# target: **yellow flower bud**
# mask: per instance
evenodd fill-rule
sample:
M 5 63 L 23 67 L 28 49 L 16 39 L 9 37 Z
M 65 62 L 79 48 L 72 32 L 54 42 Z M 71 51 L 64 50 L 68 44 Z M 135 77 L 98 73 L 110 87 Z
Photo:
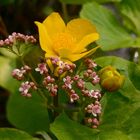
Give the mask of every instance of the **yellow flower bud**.
M 121 75 L 120 74 L 114 67 L 110 66 L 107 66 L 105 67 L 98 72 L 100 73 L 98 73 L 100 77 L 100 83 L 103 88 L 111 92 L 114 91 L 118 90 L 123 85 L 124 81 L 124 77 L 125 76 Z

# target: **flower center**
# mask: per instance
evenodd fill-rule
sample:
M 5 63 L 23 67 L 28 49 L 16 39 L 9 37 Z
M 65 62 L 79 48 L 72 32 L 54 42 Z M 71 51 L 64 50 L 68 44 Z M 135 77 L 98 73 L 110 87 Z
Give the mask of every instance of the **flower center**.
M 65 33 L 59 33 L 55 35 L 52 40 L 53 40 L 53 49 L 58 55 L 59 50 L 62 49 L 68 49 L 70 51 L 71 50 L 72 52 L 72 48 L 73 49 L 75 45 L 75 41 L 73 37 L 69 34 Z

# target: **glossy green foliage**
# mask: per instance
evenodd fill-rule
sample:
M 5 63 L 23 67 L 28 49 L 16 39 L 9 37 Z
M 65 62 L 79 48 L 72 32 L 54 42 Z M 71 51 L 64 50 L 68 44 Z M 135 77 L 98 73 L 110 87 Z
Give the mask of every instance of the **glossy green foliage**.
M 8 102 L 7 109 L 7 116 L 10 122 L 15 126 L 30 133 L 34 133 L 38 131 L 48 131 L 49 129 L 49 119 L 48 114 L 47 105 L 46 101 L 45 101 L 40 97 L 38 92 L 34 92 L 32 98 L 28 99 L 21 96 L 17 88 L 17 92 L 12 94 Z
M 18 88 L 18 82 L 14 79 L 13 79 L 11 75 L 12 71 L 16 66 L 15 67 L 16 63 L 15 59 L 11 59 L 6 57 L 0 56 L 0 86 L 6 89 L 11 92 L 14 92 L 16 88 L 17 86 Z
M 123 17 L 123 21 L 126 26 L 127 27 L 133 32 L 134 32 L 138 35 L 140 35 L 140 28 L 139 24 L 140 20 L 140 1 L 138 0 L 124 0 L 118 4 L 118 6 L 124 18 Z
M 112 12 L 112 11 L 94 2 L 90 3 L 88 3 L 84 5 L 82 9 L 80 14 L 82 18 L 85 18 L 92 21 L 96 26 L 97 30 L 100 34 L 100 39 L 101 40 L 97 41 L 101 47 L 102 50 L 107 51 L 116 49 L 120 48 L 131 47 L 135 44 L 135 39 L 131 37 L 131 36 L 119 22 L 115 16 Z
M 36 138 L 34 138 L 27 133 L 16 129 L 10 128 L 0 128 L 0 139 L 3 140 L 39 140 Z

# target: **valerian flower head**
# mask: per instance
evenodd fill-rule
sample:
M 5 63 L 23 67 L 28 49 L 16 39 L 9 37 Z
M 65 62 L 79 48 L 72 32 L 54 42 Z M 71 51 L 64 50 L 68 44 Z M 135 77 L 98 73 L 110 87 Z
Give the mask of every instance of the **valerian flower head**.
M 36 43 L 36 39 L 31 35 L 30 37 L 30 35 L 26 35 L 19 33 L 13 32 L 12 34 L 8 36 L 9 37 L 4 40 L 0 40 L 0 47 L 8 46 L 12 47 L 15 43 L 15 42 L 19 41 L 17 42 L 23 43 L 32 44 Z
M 22 96 L 31 97 L 32 96 L 30 92 L 29 91 L 30 89 L 37 90 L 37 88 L 34 82 L 25 81 L 27 82 L 22 82 L 20 87 L 19 90 L 20 91 Z
M 86 48 L 90 43 L 94 42 L 99 39 L 99 35 L 96 30 L 95 26 L 89 21 L 85 19 L 81 19 L 81 18 L 74 19 L 67 23 L 67 25 L 65 24 L 63 20 L 58 13 L 54 12 L 48 16 L 42 23 L 36 21 L 35 23 L 38 27 L 39 31 L 39 38 L 41 47 L 45 52 L 46 53 L 45 56 L 47 58 L 53 57 L 60 58 L 60 60 L 67 62 L 73 62 L 78 60 L 87 55 L 95 52 L 98 47 L 92 48 L 91 50 L 87 50 L 87 48 Z
M 73 102 L 78 100 L 79 98 L 78 94 L 74 93 L 72 94 L 70 94 L 70 102 L 73 103 Z
M 48 72 L 48 70 L 45 63 L 41 63 L 39 64 L 38 65 L 38 66 L 35 70 L 39 72 L 41 73 L 39 74 L 47 74 Z
M 98 114 L 101 114 L 101 108 L 102 110 L 101 105 L 98 101 L 97 103 L 93 104 L 93 103 L 88 105 L 86 108 L 85 107 L 86 112 L 90 113 L 94 116 L 96 117 Z
M 119 75 L 121 74 L 113 67 L 111 66 L 107 66 L 105 67 L 99 71 L 99 73 L 101 85 L 103 88 L 111 92 L 114 91 L 115 91 L 122 87 L 123 83 L 124 83 L 124 79 L 125 79 L 123 75 Z
M 15 79 L 19 80 L 23 80 L 25 75 L 32 70 L 31 69 L 29 66 L 25 65 L 19 69 L 17 69 L 17 68 L 12 71 L 12 75 Z
M 22 70 L 18 69 L 14 69 L 12 72 L 12 76 L 16 79 L 19 80 L 23 80 L 24 76 L 24 72 Z

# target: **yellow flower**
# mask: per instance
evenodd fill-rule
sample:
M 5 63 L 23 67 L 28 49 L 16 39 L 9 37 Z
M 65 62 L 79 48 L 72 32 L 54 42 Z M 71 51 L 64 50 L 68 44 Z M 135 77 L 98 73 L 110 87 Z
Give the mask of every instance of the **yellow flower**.
M 61 59 L 63 61 L 72 62 L 76 61 L 85 56 L 94 52 L 95 52 L 98 47 L 94 48 L 90 49 L 92 50 L 87 50 L 86 47 L 91 43 L 99 39 L 99 35 L 96 31 L 95 27 L 90 21 L 83 19 L 79 18 L 71 20 L 67 25 L 65 24 L 63 20 L 58 13 L 54 12 L 48 16 L 42 23 L 36 21 L 35 23 L 38 27 L 39 31 L 39 39 L 41 47 L 46 53 L 45 56 L 47 58 L 53 57 L 57 57 Z

